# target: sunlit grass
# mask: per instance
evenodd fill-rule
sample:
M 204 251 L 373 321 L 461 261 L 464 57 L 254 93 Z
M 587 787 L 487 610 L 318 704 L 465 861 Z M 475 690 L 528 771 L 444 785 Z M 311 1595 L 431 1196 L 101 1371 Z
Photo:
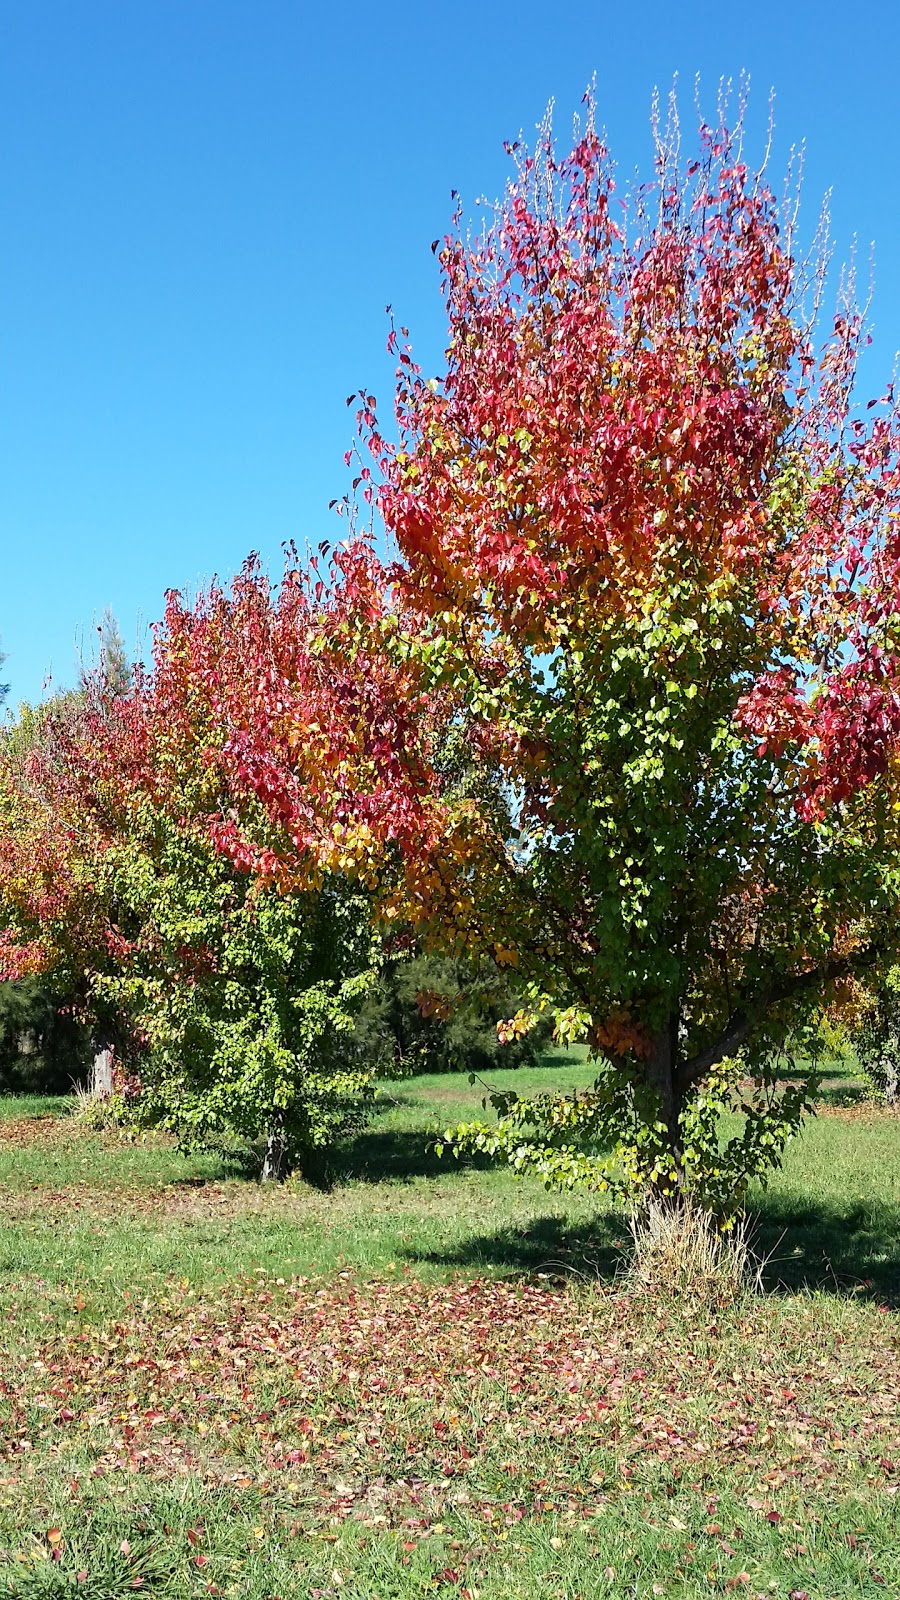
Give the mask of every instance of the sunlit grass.
M 483 1088 L 460 1074 L 386 1084 L 373 1126 L 335 1155 L 328 1189 L 260 1187 L 239 1152 L 184 1157 L 167 1140 L 84 1133 L 63 1102 L 30 1097 L 0 1102 L 0 1356 L 9 1457 L 0 1474 L 0 1595 L 124 1597 L 139 1589 L 173 1599 L 218 1593 L 263 1600 L 333 1596 L 394 1600 L 439 1593 L 503 1600 L 516 1596 L 806 1595 L 812 1600 L 900 1590 L 897 1489 L 900 1467 L 897 1318 L 887 1307 L 900 1301 L 900 1118 L 860 1108 L 822 1114 L 790 1148 L 767 1193 L 754 1195 L 758 1248 L 769 1255 L 767 1296 L 691 1308 L 629 1288 L 626 1219 L 591 1195 L 549 1196 L 535 1181 L 435 1154 L 430 1141 L 447 1124 L 479 1112 Z M 576 1087 L 591 1076 L 581 1060 L 558 1056 L 547 1068 L 493 1077 L 521 1089 Z M 374 1318 L 387 1316 L 392 1332 L 380 1377 L 367 1371 Z M 511 1299 L 503 1281 L 531 1283 L 548 1305 Z M 598 1354 L 574 1379 L 567 1364 L 586 1338 Z M 451 1286 L 477 1279 L 473 1314 Z M 324 1351 L 333 1351 L 312 1389 L 302 1376 Z M 604 1388 L 611 1359 L 622 1382 L 612 1395 Z M 302 1417 L 318 1430 L 311 1452 Z

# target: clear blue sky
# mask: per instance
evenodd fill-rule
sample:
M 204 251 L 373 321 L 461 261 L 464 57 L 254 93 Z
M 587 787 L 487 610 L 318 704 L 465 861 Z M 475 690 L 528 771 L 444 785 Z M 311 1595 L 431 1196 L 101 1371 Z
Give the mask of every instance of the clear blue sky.
M 383 308 L 390 300 L 430 366 L 442 349 L 443 319 L 430 243 L 447 225 L 452 187 L 469 203 L 504 184 L 503 139 L 532 128 L 553 96 L 562 133 L 595 71 L 602 117 L 624 174 L 649 158 L 649 95 L 679 72 L 684 120 L 690 122 L 695 73 L 711 106 L 718 77 L 748 70 L 752 83 L 751 123 L 762 138 L 770 86 L 777 93 L 776 173 L 791 143 L 807 140 L 805 228 L 811 234 L 822 192 L 831 185 L 838 254 L 877 241 L 874 340 L 865 371 L 873 388 L 889 375 L 900 339 L 900 22 L 897 4 L 759 3 L 739 7 L 669 1 L 497 5 L 491 2 L 314 5 L 300 0 L 9 0 L 0 9 L 0 622 L 11 701 L 39 697 L 49 669 L 56 687 L 74 681 L 78 640 L 90 651 L 95 620 L 111 605 L 131 649 L 161 609 L 163 591 L 233 572 L 252 548 L 278 570 L 282 540 L 314 541 L 340 533 L 326 503 L 347 488 L 342 456 L 353 434 L 345 397 L 363 383 L 386 402 L 391 378 Z

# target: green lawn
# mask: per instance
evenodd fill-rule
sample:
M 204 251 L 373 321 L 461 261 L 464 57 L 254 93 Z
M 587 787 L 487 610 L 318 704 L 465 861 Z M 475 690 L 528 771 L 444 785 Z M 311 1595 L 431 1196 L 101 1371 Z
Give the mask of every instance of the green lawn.
M 464 1076 L 421 1077 L 386 1089 L 375 1124 L 334 1159 L 330 1189 L 260 1190 L 237 1154 L 183 1158 L 164 1141 L 81 1133 L 59 1100 L 0 1101 L 0 1596 L 234 1595 L 257 1600 L 538 1596 L 854 1595 L 900 1593 L 900 1329 L 900 1119 L 856 1106 L 823 1108 L 754 1208 L 770 1293 L 714 1307 L 672 1307 L 634 1294 L 625 1276 L 627 1228 L 620 1213 L 588 1196 L 548 1196 L 537 1184 L 430 1152 L 428 1134 L 479 1109 L 480 1093 Z M 588 1077 L 579 1060 L 561 1056 L 536 1072 L 498 1075 L 522 1087 L 575 1085 Z

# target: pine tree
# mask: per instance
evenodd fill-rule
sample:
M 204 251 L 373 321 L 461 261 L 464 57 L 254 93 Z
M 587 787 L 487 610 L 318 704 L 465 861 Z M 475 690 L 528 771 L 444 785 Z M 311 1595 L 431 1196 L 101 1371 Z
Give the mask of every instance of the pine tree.
M 98 629 L 100 640 L 100 674 L 113 695 L 126 693 L 131 684 L 132 670 L 125 645 L 116 619 L 111 609 L 107 606 Z

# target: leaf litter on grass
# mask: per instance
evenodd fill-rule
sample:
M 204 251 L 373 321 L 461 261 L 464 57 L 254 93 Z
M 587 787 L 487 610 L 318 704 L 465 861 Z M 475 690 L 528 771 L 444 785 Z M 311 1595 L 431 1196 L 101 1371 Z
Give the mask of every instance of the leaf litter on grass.
M 70 1140 L 72 1124 L 62 1117 L 50 1114 L 10 1116 L 0 1118 L 0 1140 L 5 1145 L 23 1148 L 50 1142 L 67 1144 Z
M 263 1275 L 203 1298 L 181 1282 L 108 1324 L 81 1326 L 82 1318 L 34 1348 L 23 1371 L 1 1380 L 6 1481 L 40 1498 L 46 1472 L 67 1477 L 74 1498 L 123 1485 L 202 1487 L 259 1517 L 260 1537 L 280 1521 L 296 1538 L 397 1537 L 409 1556 L 456 1531 L 464 1549 L 436 1571 L 462 1572 L 509 1549 L 525 1528 L 553 1528 L 546 1560 L 557 1563 L 573 1533 L 645 1522 L 680 1548 L 709 1548 L 723 1588 L 743 1589 L 754 1537 L 776 1538 L 787 1562 L 805 1560 L 812 1526 L 833 1522 L 849 1529 L 848 1558 L 877 1585 L 882 1575 L 864 1540 L 865 1502 L 895 1507 L 900 1470 L 900 1338 L 896 1317 L 854 1306 L 852 1319 L 824 1299 L 748 1300 L 689 1317 L 669 1305 L 625 1292 L 492 1280 L 427 1284 L 410 1276 L 362 1285 L 346 1272 L 325 1281 L 275 1282 Z
M 362 1281 L 402 1257 L 406 1233 L 449 1263 L 468 1261 L 466 1227 L 484 1229 L 519 1203 L 525 1228 L 537 1202 L 479 1174 L 455 1181 L 451 1199 L 438 1182 L 344 1184 L 324 1201 L 305 1189 L 274 1194 L 234 1181 L 220 1162 L 187 1165 L 167 1148 L 83 1136 L 62 1118 L 37 1169 L 26 1145 L 46 1135 L 30 1120 L 3 1149 L 9 1176 L 0 1205 L 8 1220 L 10 1286 L 0 1393 L 0 1598 L 118 1600 L 140 1590 L 174 1600 L 220 1593 L 242 1599 L 414 1600 L 437 1593 L 501 1600 L 537 1595 L 553 1600 L 807 1594 L 810 1600 L 899 1592 L 897 1319 L 873 1305 L 802 1293 L 682 1310 L 615 1287 L 511 1280 L 423 1282 L 395 1271 L 389 1282 Z M 831 1117 L 793 1152 L 801 1190 L 837 1171 Z M 888 1173 L 883 1144 L 895 1122 L 853 1117 L 854 1171 Z M 544 1241 L 541 1254 L 495 1253 L 501 1271 L 561 1254 Z M 344 1249 L 357 1274 L 292 1280 L 291 1273 L 328 1271 Z M 262 1255 L 271 1271 L 235 1284 L 226 1280 Z M 444 1244 L 451 1209 L 463 1245 Z M 373 1254 L 369 1240 L 388 1218 L 387 1234 Z M 149 1238 L 169 1241 L 148 1256 Z M 889 1249 L 887 1209 L 880 1244 Z

